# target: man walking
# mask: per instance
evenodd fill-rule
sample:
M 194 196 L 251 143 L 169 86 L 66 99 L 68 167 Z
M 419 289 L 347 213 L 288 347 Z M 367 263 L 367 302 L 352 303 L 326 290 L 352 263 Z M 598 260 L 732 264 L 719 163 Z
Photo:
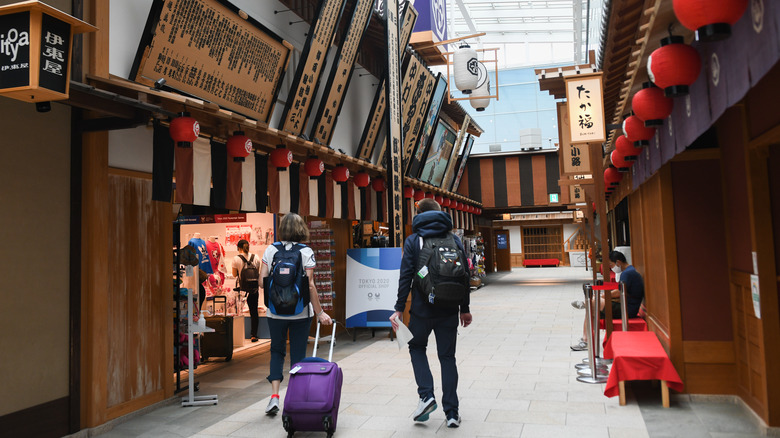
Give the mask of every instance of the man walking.
M 247 305 L 249 309 L 251 321 L 251 342 L 258 342 L 259 314 L 258 308 L 259 302 L 259 275 L 261 258 L 249 252 L 249 241 L 242 239 L 237 243 L 237 247 L 239 254 L 234 257 L 232 264 L 232 271 L 233 275 L 236 279 L 236 288 L 244 291 L 247 295 Z M 243 311 L 239 308 L 239 312 Z
M 434 395 L 434 383 L 426 353 L 427 345 L 431 330 L 435 334 L 442 379 L 442 404 L 447 420 L 447 427 L 458 427 L 460 423 L 457 392 L 458 376 L 455 354 L 458 324 L 467 327 L 473 321 L 469 308 L 468 269 L 465 265 L 465 276 L 461 279 L 465 288 L 455 287 L 450 289 L 465 290 L 462 299 L 458 298 L 459 303 L 452 306 L 441 306 L 436 303 L 437 297 L 448 295 L 452 291 L 437 289 L 435 297 L 433 293 L 426 294 L 420 290 L 419 281 L 413 281 L 414 277 L 423 278 L 429 275 L 429 269 L 417 266 L 425 239 L 444 238 L 451 236 L 460 253 L 459 257 L 450 255 L 449 263 L 460 268 L 460 263 L 466 263 L 464 250 L 460 239 L 451 233 L 452 221 L 449 214 L 442 212 L 438 203 L 431 198 L 423 198 L 417 205 L 418 214 L 414 218 L 412 226 L 414 231 L 405 241 L 400 273 L 396 310 L 390 318 L 394 330 L 398 329 L 396 318 L 400 319 L 405 307 L 408 295 L 413 289 L 411 302 L 409 328 L 413 336 L 409 344 L 409 349 L 420 400 L 417 408 L 413 415 L 414 421 L 427 421 L 431 412 L 438 408 Z

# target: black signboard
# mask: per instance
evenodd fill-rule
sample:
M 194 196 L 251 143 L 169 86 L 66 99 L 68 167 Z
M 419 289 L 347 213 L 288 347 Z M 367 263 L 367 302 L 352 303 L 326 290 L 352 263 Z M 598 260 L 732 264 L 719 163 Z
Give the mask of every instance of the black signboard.
M 70 24 L 43 13 L 42 17 L 39 86 L 54 91 L 61 93 L 66 93 L 68 80 L 68 65 L 70 42 Z
M 0 16 L 0 89 L 6 89 L 29 86 L 30 55 L 30 12 L 26 11 L 7 15 Z

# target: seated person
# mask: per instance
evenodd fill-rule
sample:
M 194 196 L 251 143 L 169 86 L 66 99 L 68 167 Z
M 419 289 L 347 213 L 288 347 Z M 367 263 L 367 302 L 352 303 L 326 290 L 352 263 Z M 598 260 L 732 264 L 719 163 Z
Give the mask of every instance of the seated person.
M 633 266 L 628 264 L 624 254 L 618 251 L 613 251 L 609 253 L 610 267 L 615 274 L 620 274 L 620 281 L 624 283 L 626 295 L 627 318 L 636 318 L 644 297 L 644 285 L 642 276 L 637 272 Z M 620 293 L 618 289 L 610 291 L 612 312 L 613 319 L 621 318 Z M 583 328 L 583 336 L 578 343 L 571 346 L 571 349 L 575 351 L 583 351 L 587 349 L 586 335 L 587 331 L 587 321 L 585 321 Z M 599 303 L 600 319 L 605 317 L 603 310 L 605 305 L 604 296 L 600 296 Z M 575 301 L 571 303 L 574 308 L 583 309 L 586 304 L 582 301 Z

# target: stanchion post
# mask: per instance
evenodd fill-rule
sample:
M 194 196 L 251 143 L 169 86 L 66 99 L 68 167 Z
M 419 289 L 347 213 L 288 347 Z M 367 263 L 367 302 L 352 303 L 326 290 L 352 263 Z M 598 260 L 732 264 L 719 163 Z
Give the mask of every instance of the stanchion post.
M 623 282 L 619 282 L 620 300 L 621 306 L 621 310 L 622 330 L 625 332 L 629 331 L 628 330 L 627 304 L 625 286 Z
M 585 383 L 602 383 L 606 382 L 607 378 L 598 374 L 598 365 L 596 362 L 596 346 L 597 338 L 595 335 L 595 330 L 598 330 L 598 302 L 593 299 L 594 296 L 592 284 L 584 284 L 583 291 L 585 296 L 586 308 L 588 355 L 588 360 L 590 367 L 590 375 L 580 373 L 576 380 Z

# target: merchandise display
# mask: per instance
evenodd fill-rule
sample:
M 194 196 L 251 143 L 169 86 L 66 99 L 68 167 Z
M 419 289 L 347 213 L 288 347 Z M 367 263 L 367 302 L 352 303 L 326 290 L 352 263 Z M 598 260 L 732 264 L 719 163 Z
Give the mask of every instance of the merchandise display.
M 467 235 L 462 238 L 469 264 L 470 272 L 470 283 L 472 290 L 478 289 L 479 287 L 483 286 L 482 280 L 486 275 L 484 255 L 485 250 L 483 237 L 480 232 L 475 235 Z
M 318 293 L 321 306 L 324 311 L 333 311 L 333 300 L 335 296 L 334 285 L 334 259 L 335 255 L 333 230 L 327 227 L 326 223 L 317 221 L 309 222 L 310 236 L 309 245 L 314 252 L 316 266 L 314 270 L 315 282 Z

